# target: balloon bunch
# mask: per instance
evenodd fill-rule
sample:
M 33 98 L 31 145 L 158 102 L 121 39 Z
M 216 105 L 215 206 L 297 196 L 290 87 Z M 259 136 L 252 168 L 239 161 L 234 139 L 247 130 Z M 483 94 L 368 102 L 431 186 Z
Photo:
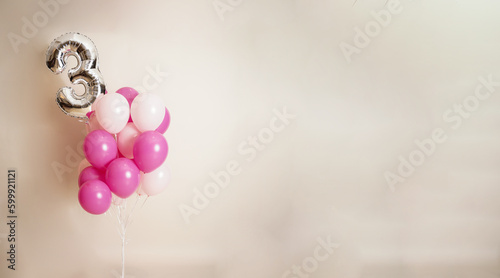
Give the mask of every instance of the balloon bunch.
M 117 217 L 122 245 L 122 266 L 121 277 L 125 277 L 125 237 L 127 225 L 131 221 L 129 217 L 136 206 L 127 211 L 127 198 L 137 193 L 136 204 L 143 195 L 155 195 L 164 190 L 170 178 L 170 172 L 165 162 L 168 152 L 167 142 L 163 135 L 169 127 L 170 116 L 160 97 L 150 93 L 139 94 L 136 90 L 125 86 L 114 93 L 107 93 L 105 84 L 99 69 L 98 56 L 95 44 L 87 37 L 79 33 L 71 32 L 59 36 L 50 44 L 46 54 L 46 65 L 54 74 L 59 74 L 66 70 L 68 56 L 77 59 L 77 65 L 67 71 L 68 78 L 73 85 L 83 85 L 85 92 L 78 95 L 72 87 L 61 87 L 57 92 L 56 103 L 65 114 L 85 121 L 87 133 L 83 146 L 85 158 L 80 164 L 78 183 L 79 187 L 78 200 L 83 209 L 92 214 L 104 214 L 114 204 L 111 211 Z
M 80 166 L 78 183 L 80 187 L 78 195 L 79 201 L 84 210 L 92 214 L 101 214 L 107 211 L 112 204 L 113 194 L 117 196 L 115 204 L 121 203 L 118 198 L 125 199 L 136 192 L 140 195 L 154 195 L 159 193 L 166 187 L 169 177 L 168 167 L 164 164 L 168 151 L 168 145 L 163 135 L 169 126 L 170 116 L 160 97 L 149 93 L 140 94 L 130 87 L 121 88 L 115 93 L 107 93 L 105 84 L 99 69 L 98 56 L 95 44 L 87 37 L 78 33 L 72 32 L 61 35 L 50 44 L 46 54 L 46 66 L 57 75 L 61 73 L 67 68 L 67 59 L 71 56 L 77 59 L 77 65 L 66 72 L 73 85 L 82 85 L 85 89 L 84 94 L 77 94 L 72 87 L 63 87 L 58 90 L 56 101 L 61 110 L 68 115 L 86 122 L 87 134 L 83 144 L 85 157 Z
M 87 115 L 89 119 L 86 123 L 87 133 L 83 146 L 85 158 L 80 165 L 80 174 L 78 180 L 79 189 L 78 198 L 83 209 L 92 214 L 102 214 L 110 208 L 113 194 L 120 198 L 125 199 L 136 193 L 140 195 L 156 195 L 164 190 L 168 182 L 170 175 L 168 167 L 165 162 L 168 151 L 167 142 L 163 135 L 170 125 L 170 115 L 159 96 L 149 93 L 140 94 L 132 88 L 126 87 L 120 89 L 115 93 L 107 93 L 98 97 L 91 110 Z

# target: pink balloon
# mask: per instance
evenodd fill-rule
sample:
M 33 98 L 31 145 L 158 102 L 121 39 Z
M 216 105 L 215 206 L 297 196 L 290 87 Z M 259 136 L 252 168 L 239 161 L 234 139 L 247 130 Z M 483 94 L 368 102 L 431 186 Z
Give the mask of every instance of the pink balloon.
M 145 173 L 148 173 L 153 171 L 163 164 L 167 156 L 168 152 L 168 147 L 167 142 L 163 135 L 155 131 L 147 131 L 138 136 L 135 141 L 133 149 L 134 160 L 138 168 Z
M 133 194 L 136 190 L 139 185 L 140 179 L 140 174 L 139 170 L 133 161 L 129 159 L 125 158 L 117 158 L 110 163 L 107 169 L 106 174 L 106 181 L 111 191 L 116 195 L 121 198 L 126 198 Z
M 82 170 L 79 176 L 78 183 L 80 188 L 86 181 L 93 180 L 100 180 L 104 182 L 105 180 L 105 173 L 102 171 L 92 166 L 89 166 Z
M 116 93 L 123 95 L 127 100 L 129 104 L 129 107 L 131 107 L 132 102 L 134 99 L 138 94 L 138 93 L 135 89 L 128 87 L 123 87 L 116 91 Z M 132 119 L 130 115 L 129 118 L 128 122 L 132 122 Z
M 138 95 L 133 101 L 131 105 L 130 111 L 132 119 L 138 129 L 142 132 L 155 130 L 159 127 L 163 120 L 165 115 L 164 105 L 162 99 L 158 96 L 154 94 L 148 93 L 144 93 Z
M 143 191 L 139 193 L 140 196 L 142 192 L 150 196 L 152 196 L 161 193 L 167 186 L 170 180 L 170 171 L 167 163 L 163 163 L 160 167 L 149 173 L 144 174 L 143 179 L 142 177 L 141 191 Z
M 107 211 L 111 204 L 111 192 L 107 185 L 103 182 L 99 180 L 89 180 L 82 185 L 79 190 L 78 197 L 80 204 L 84 210 L 92 214 L 101 214 Z
M 95 130 L 88 134 L 85 139 L 83 144 L 85 157 L 91 165 L 99 169 L 105 168 L 111 161 L 117 157 L 117 145 L 115 140 L 113 136 L 104 130 Z
M 115 93 L 110 93 L 103 96 L 100 100 L 96 107 L 96 113 L 97 119 L 103 128 L 110 133 L 115 134 L 119 133 L 123 129 L 127 123 L 130 115 L 130 106 L 127 101 L 127 100 L 123 95 Z
M 134 123 L 130 122 L 125 126 L 125 127 L 117 136 L 117 142 L 118 148 L 120 152 L 123 156 L 128 158 L 131 159 L 133 158 L 133 146 L 137 137 L 140 133 L 140 131 L 135 127 Z
M 92 111 L 90 115 L 88 116 L 89 118 L 89 120 L 87 124 L 88 128 L 87 132 L 89 133 L 95 130 L 104 129 L 100 124 L 97 119 L 97 117 L 95 111 Z
M 99 102 L 104 95 L 107 94 L 107 91 L 105 91 L 105 94 L 101 94 L 96 98 L 91 107 L 91 111 L 95 111 Z
M 154 131 L 156 131 L 162 134 L 164 134 L 168 128 L 170 124 L 170 115 L 168 110 L 165 106 L 165 115 L 163 120 L 159 127 Z
M 78 169 L 78 173 L 81 173 L 83 169 L 88 168 L 86 167 L 90 166 L 92 165 L 87 161 L 88 160 L 84 158 L 80 163 Z

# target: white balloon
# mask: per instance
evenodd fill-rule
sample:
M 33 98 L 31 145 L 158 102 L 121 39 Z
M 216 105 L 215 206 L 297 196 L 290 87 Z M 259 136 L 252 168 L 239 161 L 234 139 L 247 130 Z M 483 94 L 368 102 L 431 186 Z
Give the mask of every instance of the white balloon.
M 130 159 L 133 159 L 133 145 L 138 135 L 140 135 L 140 132 L 132 122 L 129 122 L 117 136 L 117 145 L 119 150 L 122 155 Z
M 141 93 L 134 99 L 131 105 L 131 114 L 132 120 L 139 131 L 143 132 L 150 130 L 156 130 L 162 122 L 164 118 L 165 114 L 165 106 L 161 98 L 155 94 L 147 93 Z
M 142 178 L 141 191 L 139 194 L 143 192 L 144 193 L 150 196 L 158 194 L 162 192 L 167 186 L 170 180 L 170 170 L 166 163 L 163 163 L 160 167 L 153 171 L 149 173 L 145 173 Z
M 129 117 L 130 110 L 129 105 L 127 99 L 123 95 L 116 93 L 108 93 L 101 98 L 97 104 L 96 111 L 95 111 L 97 119 L 102 128 L 108 132 L 112 134 L 117 134 L 124 128 L 128 121 Z

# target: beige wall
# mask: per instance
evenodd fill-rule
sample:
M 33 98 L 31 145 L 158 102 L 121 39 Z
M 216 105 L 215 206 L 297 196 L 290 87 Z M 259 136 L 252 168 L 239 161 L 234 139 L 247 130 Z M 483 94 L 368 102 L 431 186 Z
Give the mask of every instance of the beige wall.
M 496 1 L 413 0 L 389 1 L 358 1 L 280 0 L 235 1 L 219 0 L 232 8 L 219 16 L 212 0 L 180 1 L 74 1 L 49 7 L 53 13 L 49 17 L 37 1 L 1 1 L 0 6 L 0 111 L 1 115 L 0 204 L 0 277 L 113 277 L 120 265 L 120 243 L 112 216 L 91 216 L 80 209 L 77 199 L 76 168 L 71 160 L 83 135 L 84 126 L 61 112 L 54 102 L 56 90 L 67 82 L 66 77 L 53 75 L 43 63 L 49 42 L 67 31 L 80 31 L 93 39 L 99 51 L 101 70 L 110 92 L 124 86 L 140 86 L 154 68 L 169 75 L 159 77 L 154 92 L 161 95 L 172 115 L 172 125 L 165 135 L 171 148 L 168 158 L 173 178 L 165 193 L 149 198 L 143 207 L 136 210 L 128 231 L 127 260 L 128 277 L 264 277 L 295 277 L 292 265 L 306 264 L 310 277 L 363 278 L 498 277 L 500 226 L 500 96 L 484 86 L 474 95 L 480 77 L 500 80 L 500 4 Z M 187 224 L 178 208 L 183 204 L 193 206 L 194 189 L 203 190 L 212 179 L 209 173 L 224 170 L 228 163 L 238 163 L 239 173 Z M 6 173 L 13 166 L 19 173 L 17 193 L 17 271 L 7 270 Z M 391 20 L 364 45 L 347 59 L 339 45 L 354 44 L 355 28 L 376 27 L 373 12 L 391 8 Z M 296 117 L 269 138 L 268 129 L 277 112 L 285 109 Z M 260 134 L 268 140 L 261 151 L 250 148 L 246 138 Z M 384 176 L 388 172 L 409 177 L 391 187 Z M 24 19 L 31 22 L 39 20 L 36 32 L 22 34 Z M 398 170 L 400 156 L 421 166 Z M 72 171 L 57 175 L 52 166 L 58 162 Z M 8 34 L 24 37 L 22 44 L 13 47 Z M 319 242 L 330 240 L 336 247 L 331 254 Z M 414 140 L 427 143 L 428 154 L 422 154 Z M 462 102 L 469 111 L 454 111 Z

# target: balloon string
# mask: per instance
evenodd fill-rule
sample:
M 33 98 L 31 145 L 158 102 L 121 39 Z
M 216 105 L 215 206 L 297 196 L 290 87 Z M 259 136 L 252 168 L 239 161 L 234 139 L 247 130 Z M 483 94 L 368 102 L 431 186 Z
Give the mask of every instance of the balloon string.
M 121 228 L 122 250 L 121 249 L 122 254 L 122 264 L 121 277 L 124 278 L 125 272 L 125 244 L 126 228 L 125 223 L 122 221 L 124 212 L 121 207 L 121 204 L 118 208 L 120 212 L 119 222 L 121 226 L 122 230 Z M 126 200 L 124 200 L 124 210 L 126 207 Z
M 122 238 L 122 269 L 121 274 L 122 272 L 121 278 L 122 278 L 126 277 L 124 276 L 125 270 L 125 238 Z
M 116 215 L 119 226 L 117 229 L 121 239 L 122 249 L 121 247 L 122 263 L 121 278 L 125 278 L 125 246 L 127 242 L 126 239 L 126 231 L 129 224 L 133 222 L 133 213 L 138 204 L 142 198 L 142 196 L 138 195 L 135 201 L 127 212 L 127 199 L 123 199 L 121 204 L 112 207 L 111 211 Z M 147 198 L 144 198 L 144 203 L 140 206 L 142 209 Z
M 117 224 L 116 229 L 120 237 L 122 246 L 121 250 L 122 256 L 122 263 L 121 278 L 125 278 L 125 245 L 128 243 L 126 239 L 126 231 L 128 226 L 133 222 L 134 218 L 133 212 L 137 209 L 135 208 L 141 209 L 146 202 L 149 196 L 145 195 L 146 197 L 140 195 L 136 195 L 136 199 L 134 203 L 127 209 L 127 203 L 128 199 L 121 199 L 121 203 L 112 205 L 106 214 L 111 216 L 110 220 L 112 220 L 113 216 L 116 216 Z
M 146 199 L 145 197 L 143 204 L 142 202 L 141 208 L 144 206 L 149 197 L 149 195 L 146 195 Z
M 136 200 L 131 209 L 129 214 L 127 216 L 125 222 L 125 229 L 131 222 L 132 224 L 133 216 L 133 212 L 135 209 L 137 205 L 141 198 L 141 196 L 139 195 L 137 195 Z

